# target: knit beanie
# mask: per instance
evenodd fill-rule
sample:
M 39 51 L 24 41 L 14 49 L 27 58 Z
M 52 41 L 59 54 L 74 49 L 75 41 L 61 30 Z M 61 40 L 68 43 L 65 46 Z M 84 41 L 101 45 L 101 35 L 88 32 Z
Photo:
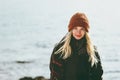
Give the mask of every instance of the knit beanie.
M 86 32 L 89 32 L 89 23 L 87 18 L 85 14 L 84 13 L 80 13 L 79 12 L 75 13 L 71 18 L 68 26 L 68 31 L 71 31 L 73 28 L 78 26 L 83 27 L 85 28 Z

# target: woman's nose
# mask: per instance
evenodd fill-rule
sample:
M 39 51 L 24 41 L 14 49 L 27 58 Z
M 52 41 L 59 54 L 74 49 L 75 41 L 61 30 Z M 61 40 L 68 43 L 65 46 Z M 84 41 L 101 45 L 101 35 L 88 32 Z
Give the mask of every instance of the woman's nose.
M 81 30 L 77 30 L 77 33 L 81 34 Z

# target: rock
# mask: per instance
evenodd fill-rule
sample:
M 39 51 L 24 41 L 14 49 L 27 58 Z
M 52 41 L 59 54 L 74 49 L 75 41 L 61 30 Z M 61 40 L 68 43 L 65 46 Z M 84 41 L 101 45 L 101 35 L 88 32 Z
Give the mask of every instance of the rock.
M 33 77 L 24 77 L 19 79 L 20 80 L 35 80 L 31 78 Z
M 43 76 L 38 76 L 34 78 L 30 77 L 25 77 L 18 79 L 21 80 L 50 80 L 48 79 L 47 79 Z
M 34 80 L 48 80 L 50 79 L 46 79 L 46 78 L 42 76 L 37 76 L 39 77 L 35 77 Z
M 21 64 L 30 63 L 30 61 L 14 61 L 17 63 Z

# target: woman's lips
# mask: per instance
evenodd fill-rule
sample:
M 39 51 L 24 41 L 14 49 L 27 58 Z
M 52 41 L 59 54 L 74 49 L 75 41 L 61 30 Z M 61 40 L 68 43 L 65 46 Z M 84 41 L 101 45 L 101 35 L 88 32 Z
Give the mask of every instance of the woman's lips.
M 77 37 L 81 37 L 81 35 L 76 35 Z

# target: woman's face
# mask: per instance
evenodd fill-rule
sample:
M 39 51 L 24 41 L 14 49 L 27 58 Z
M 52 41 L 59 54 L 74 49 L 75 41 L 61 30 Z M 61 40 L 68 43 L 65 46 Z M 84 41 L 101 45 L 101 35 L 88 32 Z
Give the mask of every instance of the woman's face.
M 82 38 L 85 34 L 85 29 L 83 27 L 77 26 L 78 27 L 74 27 L 72 31 L 72 34 L 74 38 L 78 40 Z

